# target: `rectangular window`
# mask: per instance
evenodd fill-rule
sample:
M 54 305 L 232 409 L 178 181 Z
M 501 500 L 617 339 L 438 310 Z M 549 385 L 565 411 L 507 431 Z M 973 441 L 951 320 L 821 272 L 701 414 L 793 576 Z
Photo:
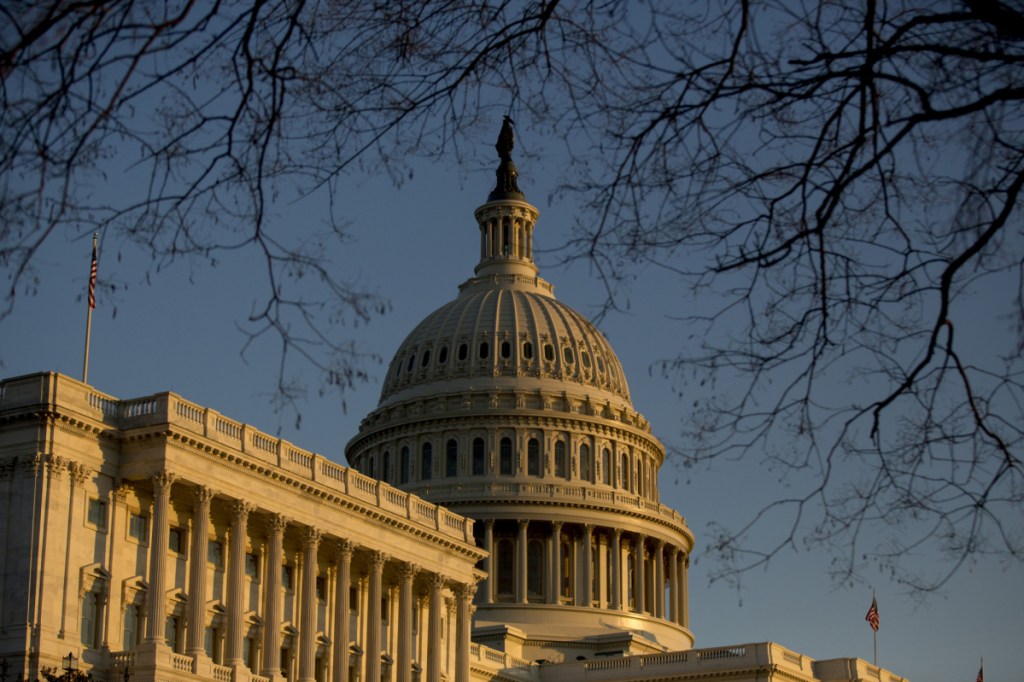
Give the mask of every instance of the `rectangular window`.
M 123 636 L 123 651 L 133 651 L 136 647 L 138 643 L 139 628 L 140 622 L 140 612 L 138 604 L 129 604 L 125 610 Z
M 253 638 L 249 637 L 243 638 L 243 658 L 247 667 L 255 674 L 256 672 L 256 647 Z
M 291 591 L 294 589 L 293 572 L 293 567 L 289 565 L 284 565 L 282 568 L 282 580 L 281 578 L 282 585 L 286 590 Z
M 359 607 L 358 600 L 358 590 L 354 587 L 349 587 L 349 610 L 354 613 L 358 611 Z
M 224 554 L 223 543 L 215 540 L 208 540 L 208 563 L 212 564 L 218 570 L 223 570 L 224 566 Z
M 107 502 L 95 498 L 88 499 L 87 518 L 87 522 L 95 527 L 99 530 L 106 530 L 107 526 Z
M 259 580 L 259 556 L 252 553 L 246 553 L 245 570 L 245 574 L 254 580 Z
M 180 627 L 180 619 L 176 616 L 172 615 L 167 617 L 165 627 L 165 638 L 168 646 L 176 653 L 180 653 L 179 645 Z
M 169 530 L 168 549 L 173 552 L 179 554 L 184 554 L 184 531 L 182 528 L 172 527 Z
M 131 512 L 129 518 L 128 531 L 129 537 L 133 538 L 142 544 L 148 542 L 148 517 L 140 513 Z
M 90 591 L 83 594 L 81 617 L 80 639 L 83 646 L 89 648 L 96 647 L 96 639 L 98 616 L 98 595 Z
M 316 596 L 318 600 L 322 601 L 326 601 L 326 582 L 323 576 L 317 576 L 315 580 L 315 584 Z

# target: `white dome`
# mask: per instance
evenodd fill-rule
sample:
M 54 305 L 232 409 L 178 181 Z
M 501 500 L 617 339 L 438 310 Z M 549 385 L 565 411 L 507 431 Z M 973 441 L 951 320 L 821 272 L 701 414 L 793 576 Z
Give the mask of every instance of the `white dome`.
M 403 341 L 391 362 L 381 396 L 381 407 L 428 394 L 499 388 L 514 381 L 519 391 L 550 389 L 552 381 L 562 382 L 561 390 L 584 393 L 594 402 L 619 408 L 630 407 L 628 388 L 620 363 L 607 340 L 593 324 L 570 307 L 555 300 L 550 284 L 539 278 L 513 274 L 493 274 L 473 278 L 462 285 L 458 297 L 427 316 Z

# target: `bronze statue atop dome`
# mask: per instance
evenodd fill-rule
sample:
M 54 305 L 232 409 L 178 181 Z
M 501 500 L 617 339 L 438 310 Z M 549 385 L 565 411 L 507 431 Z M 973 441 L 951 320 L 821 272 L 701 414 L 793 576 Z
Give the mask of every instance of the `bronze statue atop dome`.
M 518 186 L 518 171 L 510 156 L 515 144 L 514 123 L 509 116 L 505 115 L 495 147 L 501 160 L 496 171 L 496 186 L 489 196 L 489 200 L 512 199 L 521 199 L 525 198 Z
M 511 152 L 514 147 L 514 131 L 513 129 L 514 123 L 508 115 L 504 115 L 503 122 L 495 147 L 501 160 L 506 161 L 511 161 Z

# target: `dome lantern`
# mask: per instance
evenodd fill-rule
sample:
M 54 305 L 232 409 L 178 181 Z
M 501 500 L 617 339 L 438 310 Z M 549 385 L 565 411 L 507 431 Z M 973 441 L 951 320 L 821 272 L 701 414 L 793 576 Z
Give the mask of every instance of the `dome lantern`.
M 475 270 L 477 276 L 498 275 L 519 275 L 535 277 L 538 271 L 532 256 L 532 237 L 539 211 L 525 200 L 525 196 L 518 186 L 518 171 L 510 156 L 514 143 L 513 121 L 506 115 L 495 147 L 500 160 L 496 173 L 496 186 L 489 194 L 487 203 L 478 208 L 475 213 L 480 232 L 480 261 Z

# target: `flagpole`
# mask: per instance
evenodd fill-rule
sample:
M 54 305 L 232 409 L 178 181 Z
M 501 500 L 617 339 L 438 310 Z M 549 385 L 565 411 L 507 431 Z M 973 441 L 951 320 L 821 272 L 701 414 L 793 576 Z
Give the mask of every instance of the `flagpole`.
M 87 314 L 82 379 L 83 383 L 88 383 L 88 369 L 92 313 L 95 306 L 95 287 L 97 271 L 97 233 L 93 232 L 93 247 L 88 288 L 87 305 Z
M 873 657 L 873 664 L 877 669 L 877 633 L 878 629 L 877 628 L 873 628 L 873 642 L 874 646 Z M 872 603 L 875 608 L 877 613 L 877 607 L 876 594 L 873 588 L 873 599 Z

